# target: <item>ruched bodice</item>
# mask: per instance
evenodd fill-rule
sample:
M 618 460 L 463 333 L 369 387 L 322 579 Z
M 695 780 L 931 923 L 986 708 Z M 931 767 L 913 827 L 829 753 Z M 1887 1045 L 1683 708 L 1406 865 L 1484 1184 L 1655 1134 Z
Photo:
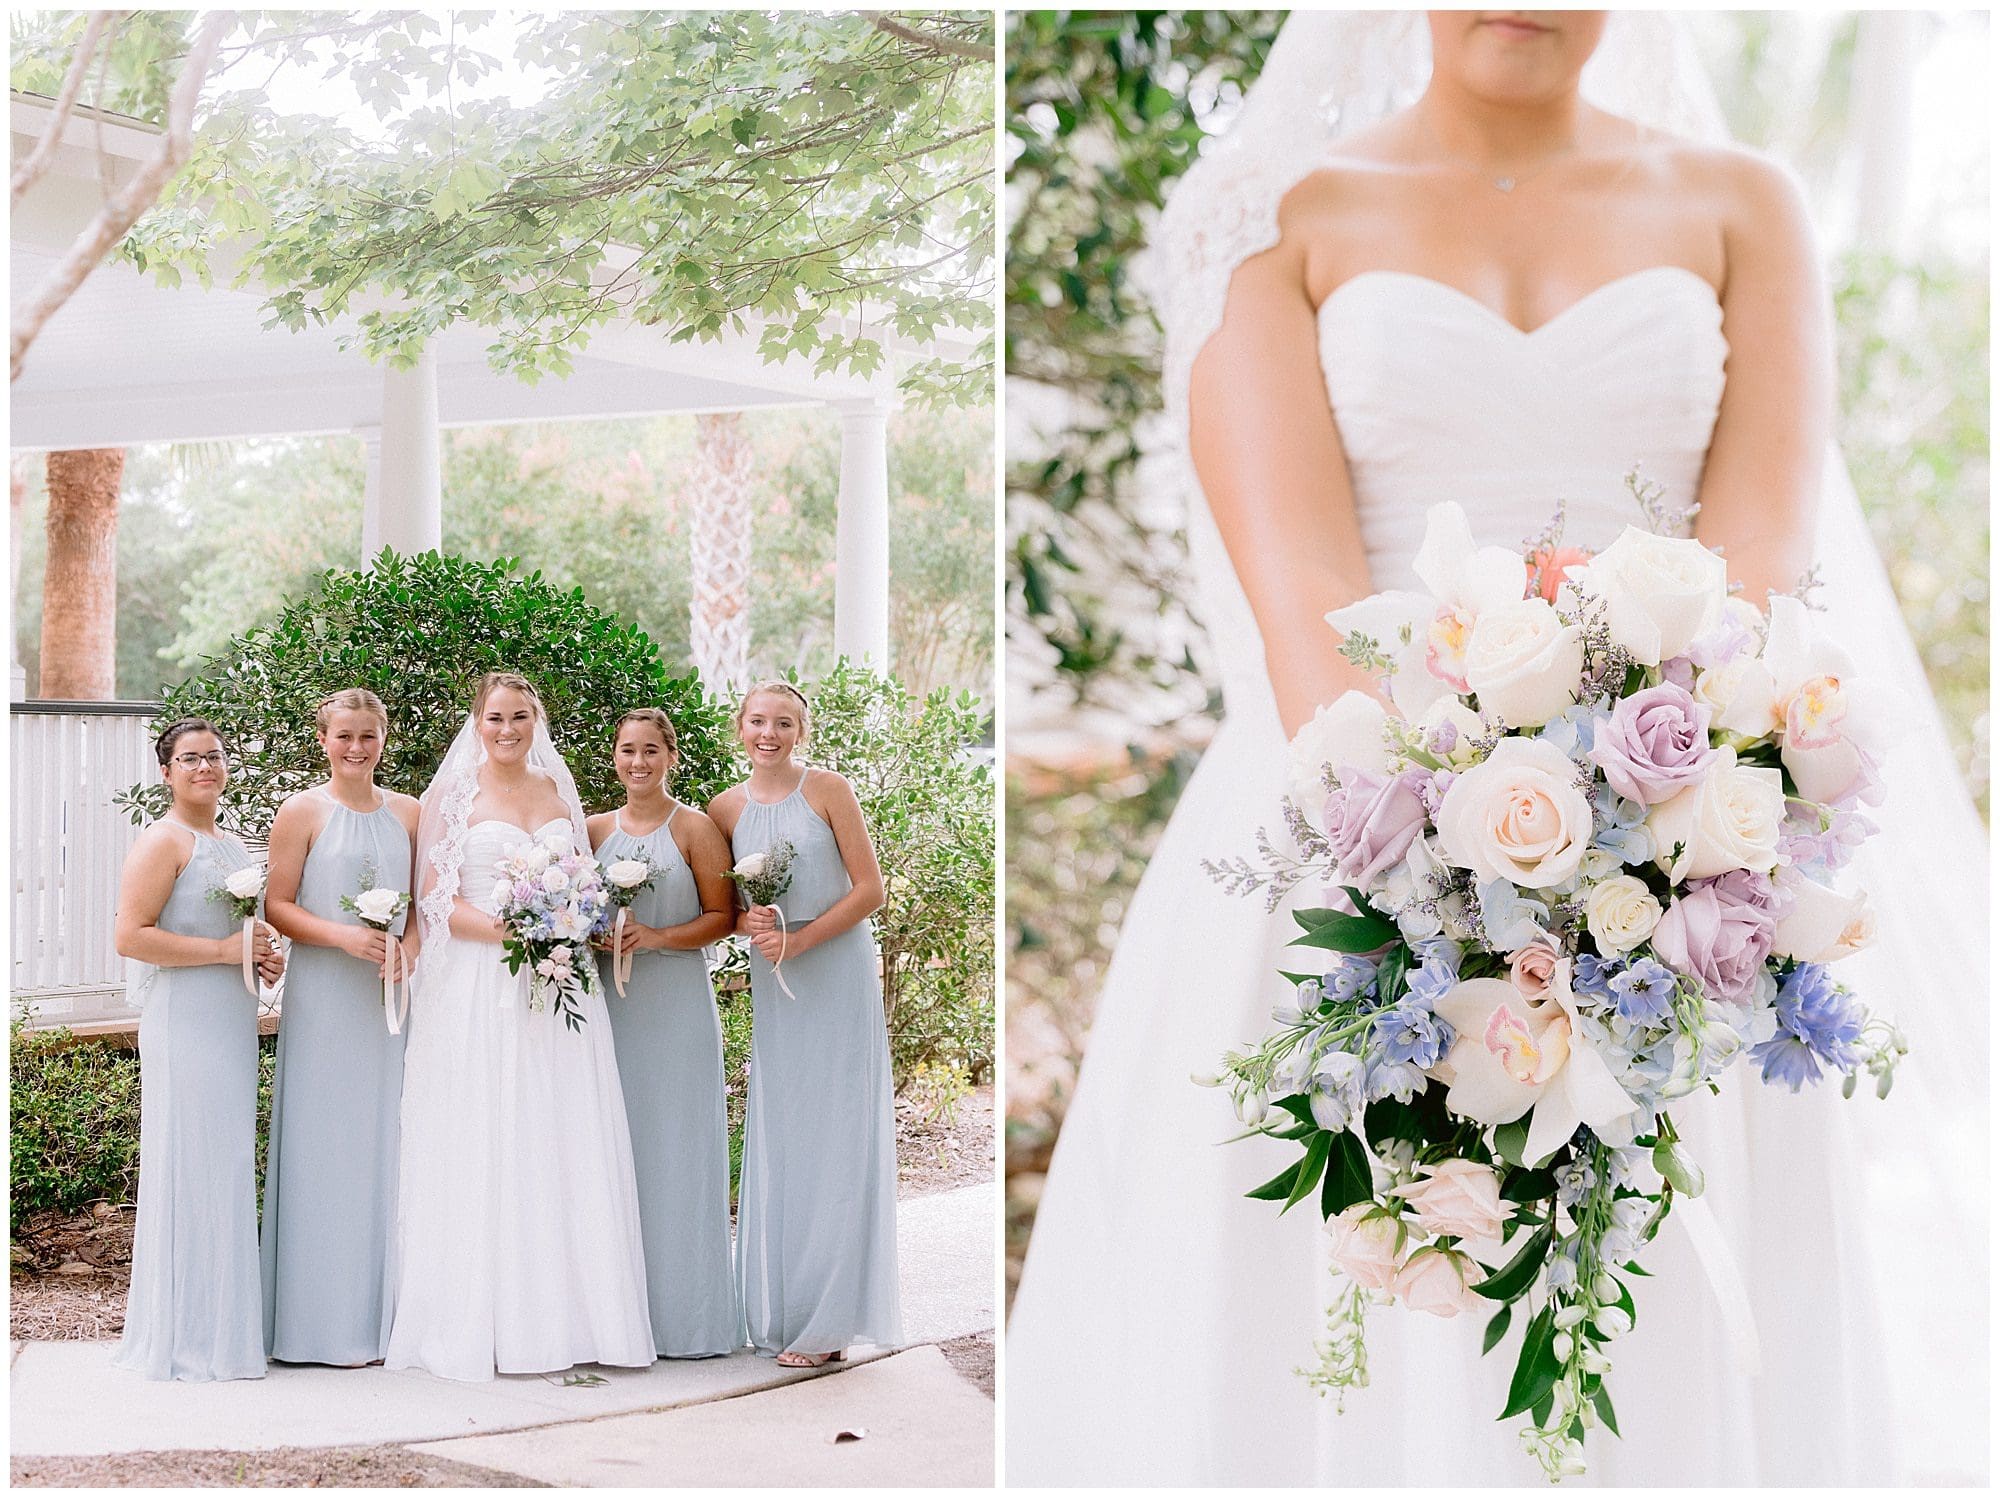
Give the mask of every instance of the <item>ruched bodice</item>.
M 552 832 L 572 827 L 567 818 L 556 816 L 530 832 L 508 821 L 488 818 L 471 823 L 467 830 L 459 887 L 461 897 L 487 914 L 493 914 L 497 908 L 493 895 L 500 876 L 500 863 L 517 853 L 530 842 L 548 837 Z
M 1431 505 L 1456 499 L 1480 543 L 1516 546 L 1545 528 L 1559 501 L 1567 501 L 1566 544 L 1599 549 L 1640 517 L 1623 480 L 1635 468 L 1679 508 L 1694 502 L 1723 389 L 1727 352 L 1719 304 L 1707 281 L 1680 266 L 1657 266 L 1609 282 L 1526 333 L 1459 289 L 1429 278 L 1393 271 L 1367 271 L 1337 286 L 1317 310 L 1320 364 L 1347 463 L 1374 588 L 1414 587 L 1413 563 Z M 1193 506 L 1189 543 L 1231 714 L 1274 716 L 1259 633 L 1235 572 L 1205 509 Z

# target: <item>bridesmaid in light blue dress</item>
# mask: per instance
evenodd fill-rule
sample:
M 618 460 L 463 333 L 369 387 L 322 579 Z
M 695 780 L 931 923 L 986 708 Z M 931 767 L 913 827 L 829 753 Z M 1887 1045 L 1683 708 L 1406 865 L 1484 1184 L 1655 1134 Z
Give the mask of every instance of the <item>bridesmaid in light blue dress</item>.
M 856 1341 L 891 1347 L 901 1342 L 895 1234 L 896 1166 L 891 1075 L 877 951 L 868 919 L 885 898 L 879 867 L 851 785 L 834 772 L 797 766 L 792 757 L 809 730 L 808 704 L 788 682 L 766 682 L 752 688 L 736 714 L 737 733 L 753 767 L 750 779 L 719 796 L 710 809 L 738 860 L 788 843 L 793 851 L 789 886 L 774 907 L 752 907 L 737 923 L 752 945 L 753 1039 L 739 1203 L 737 1270 L 752 1345 L 784 1366 L 811 1367 L 839 1357 Z
M 123 866 L 114 940 L 120 955 L 154 966 L 141 1018 L 141 1160 L 131 1279 L 124 1330 L 113 1363 L 155 1380 L 261 1379 L 265 1371 L 256 1240 L 255 1146 L 258 1074 L 257 999 L 244 982 L 242 924 L 218 893 L 231 875 L 254 866 L 242 843 L 220 832 L 215 818 L 229 772 L 222 739 L 207 721 L 187 718 L 171 725 L 156 739 L 156 755 L 173 799 L 168 813 L 141 832 Z M 259 978 L 273 983 L 284 969 L 274 930 L 260 921 L 253 931 L 253 956 Z
M 627 797 L 624 808 L 589 818 L 588 831 L 602 867 L 643 859 L 659 871 L 632 903 L 621 942 L 631 961 L 624 994 L 618 993 L 610 952 L 600 959 L 599 975 L 609 1015 L 632 1142 L 652 1324 L 657 1352 L 664 1357 L 689 1358 L 727 1355 L 746 1341 L 732 1268 L 729 1217 L 729 1157 L 721 1029 L 703 946 L 727 937 L 734 924 L 727 844 L 704 812 L 675 800 L 665 790 L 677 763 L 677 733 L 664 711 L 648 708 L 626 713 L 615 726 L 614 766 Z
M 391 1246 L 394 1233 L 404 1035 L 389 1031 L 383 992 L 386 967 L 410 967 L 400 941 L 407 915 L 398 915 L 387 934 L 365 925 L 340 903 L 374 887 L 409 893 L 419 803 L 373 783 L 387 736 L 387 713 L 374 693 L 355 689 L 334 694 L 317 709 L 318 738 L 329 762 L 329 781 L 288 798 L 277 814 L 270 837 L 269 920 L 293 944 L 280 1024 L 264 1192 L 261 1244 L 264 1341 L 269 1357 L 283 1362 L 362 1366 L 384 1357 L 393 1310 Z

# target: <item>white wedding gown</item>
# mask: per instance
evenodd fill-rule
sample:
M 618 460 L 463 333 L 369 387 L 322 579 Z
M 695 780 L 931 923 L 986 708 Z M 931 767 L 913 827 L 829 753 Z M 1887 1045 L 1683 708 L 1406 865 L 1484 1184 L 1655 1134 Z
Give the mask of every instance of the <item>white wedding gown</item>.
M 412 997 L 402 1105 L 396 1310 L 385 1364 L 463 1380 L 560 1370 L 587 1363 L 646 1368 L 655 1361 L 629 1132 L 604 1000 L 595 988 L 583 999 L 584 1029 L 572 1032 L 551 1006 L 535 1013 L 526 1007 L 527 976 L 508 973 L 498 944 L 447 939 L 424 950 Z M 486 818 L 467 828 L 458 887 L 468 901 L 491 913 L 498 863 L 532 836 L 509 822 Z M 535 831 L 543 837 L 570 823 L 557 817 Z
M 1481 1358 L 1482 1317 L 1447 1320 L 1385 1307 L 1369 1319 L 1370 1386 L 1349 1392 L 1344 1416 L 1293 1371 L 1310 1360 L 1333 1289 L 1320 1221 L 1308 1202 L 1285 1216 L 1242 1194 L 1296 1157 L 1296 1146 L 1260 1139 L 1221 1145 L 1236 1129 L 1227 1096 L 1188 1081 L 1266 1030 L 1293 921 L 1256 898 L 1228 897 L 1200 871 L 1201 859 L 1250 852 L 1258 826 L 1277 827 L 1286 749 L 1255 622 L 1210 517 L 1192 502 L 1189 541 L 1228 711 L 1165 832 L 1124 924 L 1039 1210 L 1006 1341 L 1009 1484 L 1542 1484 L 1503 1409 L 1519 1332 Z M 1679 505 L 1695 498 L 1723 386 L 1727 348 L 1713 290 L 1689 270 L 1658 266 L 1612 281 L 1528 334 L 1449 286 L 1403 273 L 1367 272 L 1338 287 L 1318 313 L 1322 370 L 1345 448 L 1374 586 L 1408 588 L 1429 505 L 1459 501 L 1479 542 L 1519 546 L 1568 500 L 1567 544 L 1600 548 L 1639 517 L 1620 480 L 1636 464 Z M 1747 1373 L 1682 1223 L 1671 1222 L 1645 1256 L 1654 1278 L 1636 1280 L 1637 1330 L 1613 1346 L 1610 1386 L 1625 1439 L 1590 1434 L 1591 1482 L 1625 1484 L 1811 1484 L 1883 1481 L 1901 1441 L 1922 1441 L 1890 1405 L 1874 1277 L 1856 1218 L 1854 1137 L 1896 1104 L 1766 1088 L 1747 1067 L 1732 1074 L 1724 1095 L 1674 1110 L 1710 1182 L 1706 1195 L 1754 1308 L 1763 1373 Z M 1959 1407 L 1905 1418 L 1984 1423 L 1984 1369 L 1967 1368 Z

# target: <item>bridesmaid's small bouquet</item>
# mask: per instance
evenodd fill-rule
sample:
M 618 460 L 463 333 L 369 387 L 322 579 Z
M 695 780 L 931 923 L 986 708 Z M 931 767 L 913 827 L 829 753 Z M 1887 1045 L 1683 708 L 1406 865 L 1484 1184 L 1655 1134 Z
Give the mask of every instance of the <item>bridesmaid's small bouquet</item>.
M 1348 659 L 1378 677 L 1395 713 L 1356 691 L 1323 708 L 1295 739 L 1286 820 L 1296 855 L 1260 836 L 1260 857 L 1206 865 L 1226 887 L 1277 902 L 1307 880 L 1327 885 L 1327 908 L 1297 909 L 1299 961 L 1265 1039 L 1225 1058 L 1220 1076 L 1247 1131 L 1296 1143 L 1304 1155 L 1249 1195 L 1288 1208 L 1313 1195 L 1332 1235 L 1341 1285 L 1310 1381 L 1338 1395 L 1367 1383 L 1364 1317 L 1373 1302 L 1448 1317 L 1486 1312 L 1485 1352 L 1521 1325 L 1504 1419 L 1529 1416 L 1522 1440 L 1553 1480 L 1582 1472 L 1585 1430 L 1618 1427 L 1608 1387 L 1612 1346 L 1636 1321 L 1629 1279 L 1671 1210 L 1687 1218 L 1741 1348 L 1755 1347 L 1747 1299 L 1700 1197 L 1704 1176 L 1674 1127 L 1672 1105 L 1721 1081 L 1739 1059 L 1792 1093 L 1836 1073 L 1849 1097 L 1865 1073 L 1885 1098 L 1906 1043 L 1839 980 L 1837 965 L 1872 939 L 1866 895 L 1841 890 L 1837 876 L 1867 834 L 1890 705 L 1815 628 L 1804 597 L 1773 597 L 1768 615 L 1729 595 L 1724 565 L 1632 478 L 1647 519 L 1595 555 L 1560 547 L 1561 517 L 1523 553 L 1475 545 L 1458 505 L 1434 507 L 1415 567 L 1425 591 L 1385 592 L 1328 615 Z
M 357 917 L 362 924 L 387 935 L 396 919 L 410 906 L 412 896 L 405 890 L 375 884 L 374 870 L 364 871 L 363 888 L 355 894 L 340 897 L 340 906 Z M 383 977 L 383 996 L 385 1021 L 390 1035 L 400 1034 L 408 1013 L 408 978 L 401 971 L 400 960 L 392 959 L 394 966 Z
M 539 1013 L 551 999 L 566 1025 L 575 1032 L 585 1023 L 579 1000 L 591 987 L 595 967 L 589 944 L 608 930 L 611 919 L 611 897 L 594 856 L 571 849 L 567 838 L 536 842 L 502 862 L 493 894 L 496 915 L 507 930 L 502 946 L 509 973 L 530 972 L 529 1008 Z
M 603 868 L 608 897 L 616 916 L 610 932 L 612 973 L 618 994 L 622 997 L 630 975 L 632 955 L 622 950 L 622 936 L 628 921 L 628 912 L 640 894 L 650 887 L 662 870 L 647 857 L 617 859 Z
M 741 891 L 746 907 L 769 906 L 777 910 L 777 919 L 781 934 L 787 934 L 785 916 L 776 904 L 789 889 L 795 849 L 791 841 L 780 839 L 762 852 L 745 855 L 726 875 Z M 782 973 L 782 949 L 780 957 L 773 962 L 773 975 L 788 998 L 797 999 Z
M 218 886 L 209 891 L 208 897 L 225 903 L 242 928 L 242 971 L 246 988 L 254 997 L 260 990 L 253 959 L 256 925 L 267 879 L 267 866 L 254 864 L 233 872 Z

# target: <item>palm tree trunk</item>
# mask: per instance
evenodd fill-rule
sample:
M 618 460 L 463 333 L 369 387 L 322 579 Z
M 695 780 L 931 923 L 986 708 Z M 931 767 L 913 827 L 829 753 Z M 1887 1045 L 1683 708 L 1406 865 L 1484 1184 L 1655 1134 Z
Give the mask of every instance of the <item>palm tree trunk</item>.
M 126 453 L 115 448 L 49 453 L 47 460 L 47 562 L 44 582 L 39 691 L 43 698 L 63 700 L 105 700 L 115 697 L 116 583 L 116 540 L 120 484 Z

